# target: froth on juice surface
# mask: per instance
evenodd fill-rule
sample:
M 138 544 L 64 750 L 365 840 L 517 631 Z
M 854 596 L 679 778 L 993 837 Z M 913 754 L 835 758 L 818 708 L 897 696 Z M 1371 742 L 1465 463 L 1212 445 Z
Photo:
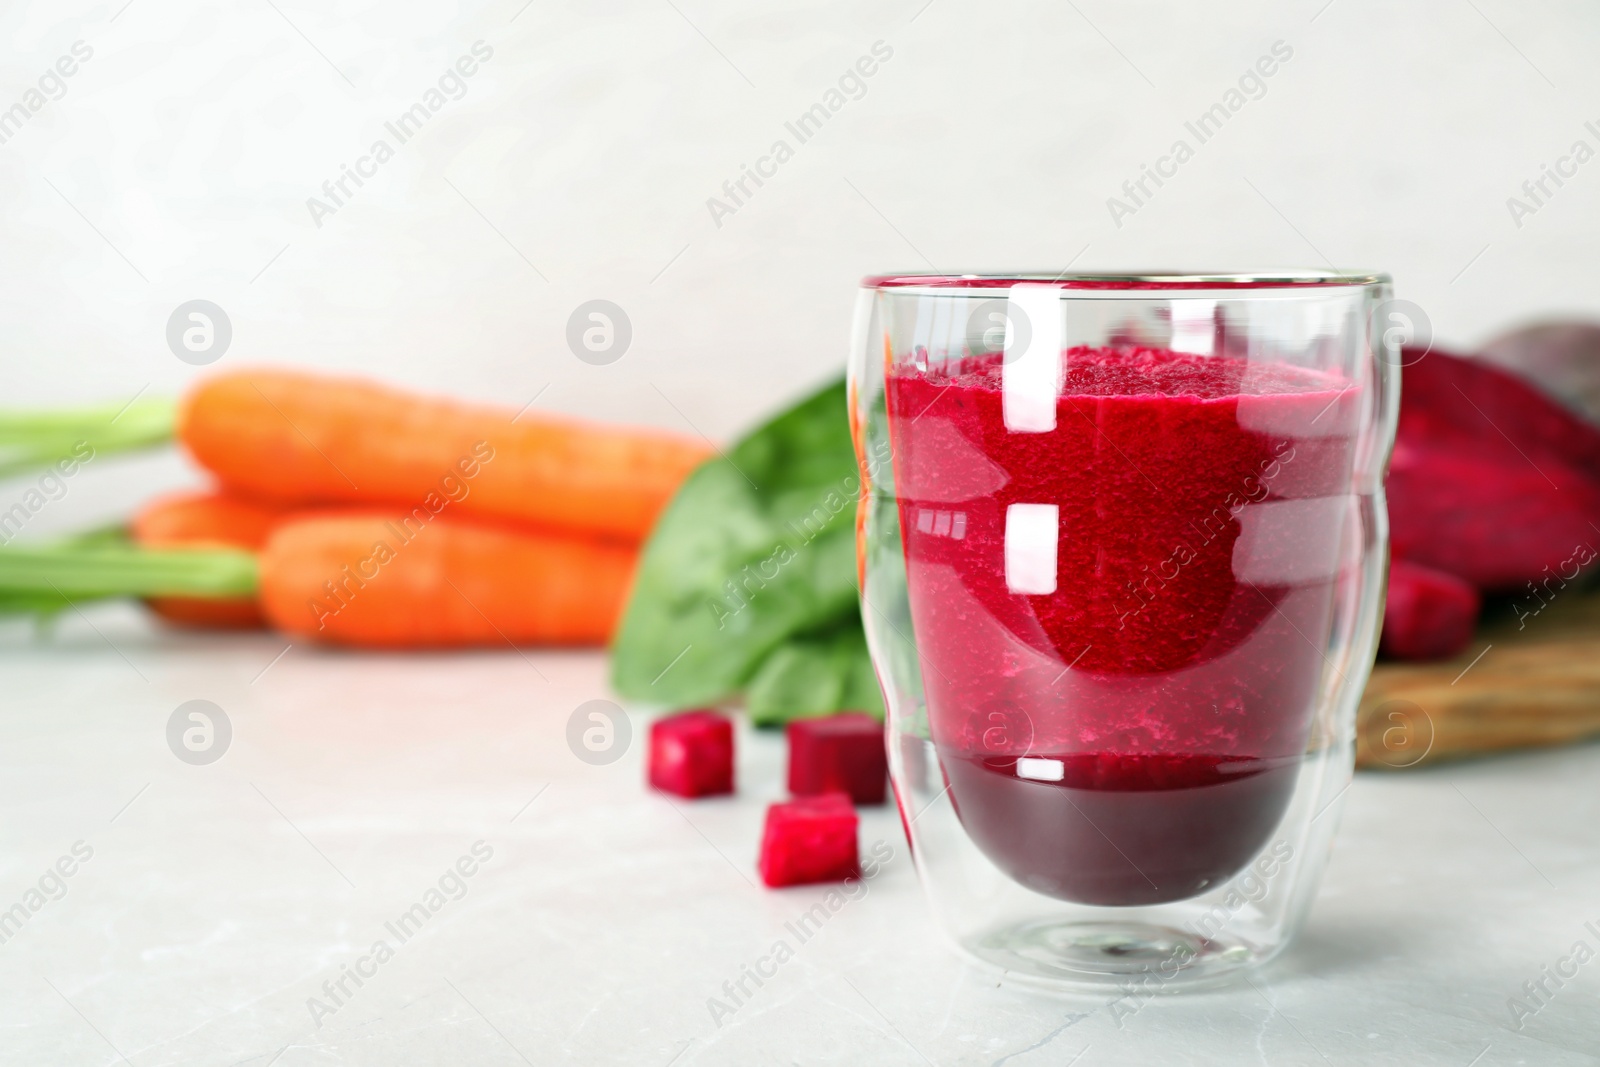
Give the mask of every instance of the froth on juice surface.
M 1240 871 L 1272 835 L 1292 794 L 1321 678 L 1349 510 L 1358 389 L 1340 376 L 1294 366 L 1122 346 L 1063 351 L 1053 425 L 1020 432 L 1007 424 L 1003 364 L 999 354 L 894 368 L 887 381 L 889 421 L 912 614 L 932 734 L 962 826 L 992 861 L 1021 884 L 1058 898 L 1103 905 L 1136 905 L 1188 898 Z

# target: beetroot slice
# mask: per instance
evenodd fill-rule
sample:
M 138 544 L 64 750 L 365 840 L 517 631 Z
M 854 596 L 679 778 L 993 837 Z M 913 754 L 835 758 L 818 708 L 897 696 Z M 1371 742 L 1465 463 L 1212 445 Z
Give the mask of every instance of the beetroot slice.
M 1391 562 L 1380 650 L 1382 654 L 1398 659 L 1423 660 L 1450 658 L 1470 645 L 1481 604 L 1479 594 L 1470 584 L 1450 574 L 1402 561 Z
M 884 804 L 886 796 L 887 766 L 884 724 L 866 713 L 850 712 L 825 717 L 796 720 L 787 725 L 787 736 L 789 749 L 788 788 L 796 797 L 836 792 L 846 793 L 858 805 Z
M 760 874 L 765 884 L 772 887 L 844 880 L 860 876 L 857 835 L 858 817 L 847 795 L 839 792 L 771 804 L 767 811 L 759 859 Z
M 650 728 L 649 780 L 654 789 L 688 798 L 734 792 L 734 744 L 732 722 L 715 710 L 702 709 L 675 714 L 656 720 Z
M 1600 526 L 1600 489 L 1573 468 L 1546 456 L 1537 469 L 1520 457 L 1493 459 L 1469 454 L 1449 442 L 1435 444 L 1405 439 L 1395 445 L 1387 483 L 1393 557 L 1455 575 L 1484 591 L 1516 591 L 1569 558 L 1578 546 L 1596 543 L 1600 537 L 1592 523 Z M 1554 489 L 1547 477 L 1566 484 L 1566 490 Z
M 1400 421 L 1401 437 L 1436 444 L 1450 438 L 1476 455 L 1523 459 L 1523 463 L 1543 467 L 1541 460 L 1550 458 L 1600 484 L 1600 430 L 1572 413 L 1567 407 L 1516 376 L 1486 362 L 1461 358 L 1434 349 L 1403 370 Z M 1551 475 L 1558 488 L 1566 488 L 1561 479 Z
M 1518 378 L 1488 365 L 1433 350 L 1405 369 L 1398 434 L 1387 481 L 1393 557 L 1452 574 L 1485 591 L 1514 591 L 1570 558 L 1575 549 L 1595 537 L 1600 523 L 1600 432 Z

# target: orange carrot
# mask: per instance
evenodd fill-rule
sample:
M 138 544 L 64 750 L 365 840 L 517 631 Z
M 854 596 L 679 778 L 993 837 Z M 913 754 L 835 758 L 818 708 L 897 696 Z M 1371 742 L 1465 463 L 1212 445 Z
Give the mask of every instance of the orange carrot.
M 150 548 L 200 548 L 213 547 L 259 549 L 266 541 L 273 526 L 284 516 L 284 508 L 213 490 L 168 494 L 149 503 L 131 521 L 130 532 L 135 543 Z M 151 597 L 145 602 L 158 616 L 178 625 L 226 628 L 256 628 L 266 624 L 254 597 L 237 598 Z
M 130 527 L 134 540 L 141 544 L 162 547 L 183 544 L 218 544 L 234 547 L 257 548 L 265 543 L 273 527 L 285 515 L 282 507 L 223 492 L 202 490 L 168 494 L 151 501 L 132 520 Z
M 680 483 L 712 450 L 698 441 L 664 432 L 599 425 L 526 412 L 423 398 L 364 381 L 264 369 L 229 373 L 205 380 L 185 400 L 178 415 L 178 436 L 193 456 L 232 490 L 288 505 L 339 502 L 422 508 L 449 499 L 452 514 L 531 523 L 545 528 L 636 543 L 642 541 Z
M 609 639 L 620 615 L 638 552 L 632 548 L 488 524 L 446 515 L 415 529 L 387 512 L 371 511 L 291 518 L 275 529 L 259 557 L 260 599 L 270 623 L 291 634 L 329 643 L 374 648 L 434 648 L 520 644 L 601 645 Z

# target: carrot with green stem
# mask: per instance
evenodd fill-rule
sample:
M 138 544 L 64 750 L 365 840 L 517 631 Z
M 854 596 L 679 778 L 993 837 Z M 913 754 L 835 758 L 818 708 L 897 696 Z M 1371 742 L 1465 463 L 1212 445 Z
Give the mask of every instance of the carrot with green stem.
M 148 503 L 134 517 L 127 529 L 134 543 L 149 548 L 231 548 L 255 551 L 265 544 L 273 529 L 289 514 L 283 507 L 264 503 L 224 492 L 203 490 L 168 494 Z M 179 625 L 238 629 L 262 627 L 266 623 L 255 596 L 232 598 L 208 597 L 150 597 L 145 603 L 167 622 Z
M 507 644 L 600 645 L 609 639 L 619 617 L 637 556 L 633 548 L 444 516 L 417 528 L 389 511 L 291 517 L 276 528 L 259 554 L 223 549 L 153 549 L 125 546 L 0 547 L 0 610 L 49 611 L 87 600 L 121 596 L 235 598 L 256 595 L 269 622 L 286 633 L 329 644 L 388 649 L 495 647 Z
M 708 444 L 671 432 L 593 423 L 541 413 L 422 397 L 368 381 L 265 368 L 230 372 L 203 380 L 179 403 L 139 400 L 115 421 L 123 424 L 137 409 L 139 434 L 109 434 L 103 424 L 116 413 L 99 409 L 42 416 L 0 413 L 0 462 L 11 444 L 18 467 L 48 462 L 53 450 L 87 425 L 100 426 L 100 439 L 113 449 L 141 446 L 173 436 L 231 492 L 288 507 L 334 504 L 386 505 L 413 508 L 432 500 L 451 499 L 455 512 L 633 543 L 641 542 L 688 473 L 714 452 Z

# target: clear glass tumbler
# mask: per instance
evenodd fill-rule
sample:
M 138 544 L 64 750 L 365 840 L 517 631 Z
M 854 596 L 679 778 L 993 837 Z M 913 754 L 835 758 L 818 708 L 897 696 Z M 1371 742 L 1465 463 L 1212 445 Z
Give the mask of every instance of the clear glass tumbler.
M 1375 647 L 1388 551 L 1382 478 L 1395 431 L 1399 364 L 1379 326 L 1390 283 L 1382 274 L 1300 272 L 1269 275 L 886 276 L 866 279 L 857 308 L 851 369 L 852 424 L 863 473 L 860 537 L 863 619 L 888 706 L 891 774 L 917 868 L 942 925 L 971 959 L 1043 985 L 1178 987 L 1262 963 L 1285 947 L 1312 899 L 1353 767 L 1355 711 Z

